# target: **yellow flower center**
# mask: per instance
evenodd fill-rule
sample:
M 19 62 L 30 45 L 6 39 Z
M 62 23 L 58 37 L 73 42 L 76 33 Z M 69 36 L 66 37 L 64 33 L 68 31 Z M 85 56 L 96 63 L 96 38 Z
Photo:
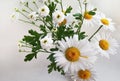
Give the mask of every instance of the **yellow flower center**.
M 74 62 L 79 60 L 80 55 L 80 51 L 75 47 L 72 47 L 68 48 L 65 52 L 65 56 L 68 61 Z
M 59 26 L 64 25 L 68 22 L 67 21 L 65 18 L 63 21 L 59 23 Z
M 44 10 L 46 9 L 41 9 L 42 12 L 46 11 Z
M 33 16 L 33 15 L 31 15 L 30 17 L 32 20 Z
M 59 13 L 57 16 L 58 20 L 60 17 Z
M 47 40 L 44 40 L 43 43 L 46 44 L 47 42 Z
M 108 50 L 109 48 L 109 44 L 107 40 L 100 40 L 99 43 L 100 48 L 104 50 Z
M 88 20 L 92 19 L 93 16 L 91 15 L 87 12 L 84 14 L 84 18 Z
M 103 18 L 102 20 L 101 18 L 101 22 L 105 25 L 109 25 L 109 21 L 107 19 Z
M 82 70 L 78 71 L 78 76 L 82 79 L 89 79 L 91 76 L 91 72 L 90 71 L 86 69 L 87 70 Z

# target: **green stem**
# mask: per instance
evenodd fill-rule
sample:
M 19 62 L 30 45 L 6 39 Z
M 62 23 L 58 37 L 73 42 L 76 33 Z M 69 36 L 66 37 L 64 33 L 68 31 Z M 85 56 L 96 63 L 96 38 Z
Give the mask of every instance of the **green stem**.
M 20 11 L 17 11 L 26 18 L 29 19 L 25 14 Z
M 85 14 L 87 11 L 87 3 L 85 3 Z
M 60 3 L 62 11 L 65 11 L 63 9 L 62 0 L 61 1 Z
M 22 12 L 26 12 L 28 14 L 30 13 L 24 9 L 22 9 Z
M 82 26 L 79 22 L 79 28 L 78 26 L 77 33 L 78 33 L 78 35 L 81 30 L 81 26 Z
M 37 27 L 40 27 L 38 25 L 34 24 L 31 22 L 20 19 L 19 20 L 25 23 L 28 23 L 33 25 Z
M 38 8 L 39 8 L 37 4 L 36 3 L 35 1 L 34 4 L 38 10 Z
M 38 52 L 50 53 L 53 53 L 46 50 L 38 50 Z
M 97 31 L 93 33 L 93 35 L 87 40 L 91 41 L 91 39 L 97 34 L 95 33 L 99 33 L 97 32 L 104 26 L 102 25 L 96 30 Z
M 19 49 L 19 53 L 20 52 L 30 53 L 32 51 L 23 50 Z
M 83 19 L 82 19 L 80 24 L 79 22 L 79 27 L 77 31 L 78 34 L 81 30 L 84 19 L 84 16 Z
M 82 6 L 80 0 L 78 0 L 79 6 L 81 10 L 81 14 L 82 12 Z
M 30 7 L 25 5 L 30 11 L 33 11 Z
M 21 45 L 21 47 L 33 48 L 33 46 Z
M 39 20 L 43 22 L 46 27 L 48 27 L 47 23 L 43 20 L 45 19 L 41 19 L 39 16 Z

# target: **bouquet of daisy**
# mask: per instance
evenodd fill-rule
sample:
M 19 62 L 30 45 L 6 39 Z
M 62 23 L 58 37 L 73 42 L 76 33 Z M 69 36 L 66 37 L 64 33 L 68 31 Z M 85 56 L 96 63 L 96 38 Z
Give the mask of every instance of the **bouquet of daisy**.
M 94 68 L 95 61 L 97 60 L 97 57 L 103 56 L 110 59 L 110 55 L 115 55 L 119 46 L 117 42 L 112 36 L 112 34 L 115 30 L 114 24 L 110 18 L 108 18 L 101 12 L 96 8 L 95 8 L 86 0 L 76 0 L 76 4 L 75 2 L 76 7 L 74 8 L 69 4 L 65 5 L 63 1 L 61 0 L 28 0 L 30 1 L 24 0 L 20 0 L 20 2 L 21 8 L 15 8 L 16 13 L 18 16 L 18 14 L 22 15 L 22 18 L 18 18 L 18 20 L 22 21 L 22 22 L 34 25 L 37 29 L 32 29 L 28 31 L 29 35 L 25 35 L 21 41 L 20 42 L 20 52 L 26 52 L 28 53 L 25 57 L 24 61 L 30 61 L 35 58 L 37 59 L 37 55 L 38 53 L 42 54 L 47 53 L 50 55 L 46 58 L 51 62 L 48 66 L 48 73 L 50 73 L 53 71 L 57 71 L 64 75 L 68 77 L 73 81 L 96 81 L 96 73 L 93 68 Z M 11 16 L 14 18 L 17 18 L 15 14 Z M 89 33 L 88 34 L 88 30 L 93 32 Z

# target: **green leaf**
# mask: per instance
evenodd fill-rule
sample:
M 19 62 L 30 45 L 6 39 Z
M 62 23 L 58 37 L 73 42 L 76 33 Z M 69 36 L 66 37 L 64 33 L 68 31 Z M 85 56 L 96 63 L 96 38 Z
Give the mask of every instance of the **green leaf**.
M 63 69 L 58 66 L 57 65 L 55 61 L 54 54 L 55 53 L 53 53 L 49 55 L 47 59 L 49 59 L 51 63 L 50 64 L 49 66 L 48 64 L 48 73 L 51 73 L 53 71 L 57 71 L 61 73 L 63 76 L 64 74 L 64 73 Z
M 59 3 L 59 0 L 55 0 L 56 3 Z
M 45 33 L 47 32 L 46 29 L 47 28 L 43 25 L 40 25 L 40 30 Z
M 82 15 L 83 14 L 77 13 L 73 15 L 75 18 L 75 19 L 83 21 L 81 20 L 83 19 Z
M 29 33 L 32 35 L 33 35 L 38 38 L 40 37 L 40 35 L 37 31 L 33 31 L 32 29 L 28 31 L 30 32 Z
M 71 12 L 72 8 L 70 5 L 66 10 L 65 13 L 66 14 Z
M 33 53 L 26 55 L 24 61 L 27 61 L 25 62 L 30 61 L 35 57 L 36 59 L 37 57 L 37 55 L 36 57 L 37 53 L 33 52 L 35 53 Z
M 58 48 L 51 48 L 50 51 L 58 51 Z
M 55 11 L 56 5 L 54 2 L 51 2 L 48 6 L 50 10 L 50 16 L 52 16 L 52 13 Z
M 50 16 L 46 16 L 45 21 L 48 22 L 52 21 L 52 18 Z
M 85 32 L 80 32 L 78 35 L 79 40 L 85 39 L 84 38 L 88 35 L 85 35 Z
M 97 14 L 93 11 L 89 11 L 88 15 L 89 14 L 90 15 L 94 15 Z

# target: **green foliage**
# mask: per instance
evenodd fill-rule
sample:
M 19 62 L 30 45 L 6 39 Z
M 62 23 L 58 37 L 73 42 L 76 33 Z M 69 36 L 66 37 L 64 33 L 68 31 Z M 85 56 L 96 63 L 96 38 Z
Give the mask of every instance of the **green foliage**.
M 61 40 L 62 38 L 69 37 L 74 35 L 74 31 L 70 28 L 68 26 L 68 29 L 65 25 L 61 25 L 63 26 L 58 27 L 58 29 L 56 33 L 55 32 L 55 36 L 57 40 Z
M 71 13 L 72 7 L 70 6 L 66 9 L 65 14 L 66 15 L 67 13 Z
M 76 20 L 81 20 L 82 22 L 83 17 L 81 13 L 77 13 L 72 16 L 74 16 Z
M 33 59 L 33 57 L 37 58 L 37 54 L 39 51 L 40 48 L 41 50 L 41 45 L 39 40 L 40 36 L 41 36 L 43 35 L 38 33 L 38 32 L 31 30 L 29 30 L 29 34 L 31 35 L 25 36 L 24 37 L 22 41 L 26 42 L 25 43 L 30 45 L 31 47 L 32 45 L 31 50 L 32 53 L 28 54 L 25 58 L 24 60 L 27 61 L 29 61 Z
M 48 73 L 51 73 L 54 69 L 54 71 L 58 71 L 59 72 L 63 75 L 65 74 L 63 70 L 63 69 L 56 65 L 55 58 L 54 57 L 54 53 L 53 53 L 49 55 L 47 59 L 49 59 L 50 63 L 51 62 L 49 66 L 48 64 Z
M 40 29 L 42 32 L 47 33 L 46 28 L 44 25 L 40 25 Z
M 36 59 L 37 57 L 37 53 L 36 52 L 26 55 L 24 61 L 27 61 L 25 62 L 30 61 L 35 57 Z
M 39 44 L 40 41 L 39 40 L 40 34 L 35 31 L 31 30 L 29 30 L 29 34 L 32 34 L 28 36 L 25 35 L 23 39 L 23 41 L 26 41 L 24 42 L 31 44 L 29 45 L 35 46 L 39 45 L 40 47 L 40 42 Z
M 59 0 L 55 0 L 56 3 L 59 3 Z
M 80 40 L 84 39 L 87 35 L 85 35 L 85 32 L 80 32 L 78 35 L 78 39 Z
M 52 13 L 55 11 L 56 5 L 54 2 L 51 2 L 48 6 L 50 10 L 50 16 L 52 16 Z
M 65 39 L 65 37 L 73 37 L 76 33 L 78 36 L 79 40 L 80 40 L 84 39 L 87 35 L 86 36 L 85 32 L 81 32 L 81 28 L 84 20 L 84 15 L 81 14 L 83 13 L 76 13 L 73 15 L 74 17 L 77 21 L 77 24 L 75 21 L 75 24 L 73 20 L 73 22 L 70 22 L 74 24 L 67 25 L 65 24 L 59 25 L 57 22 L 57 24 L 55 23 L 54 25 L 53 17 L 53 13 L 58 9 L 55 7 L 59 6 L 57 5 L 58 3 L 61 7 L 61 10 L 63 10 L 62 1 L 58 0 L 54 0 L 54 2 L 53 2 L 50 0 L 49 0 L 45 2 L 45 5 L 48 6 L 50 13 L 49 11 L 49 15 L 45 16 L 44 17 L 40 16 L 34 21 L 20 20 L 26 23 L 33 24 L 31 25 L 37 26 L 41 33 L 39 33 L 36 31 L 32 30 L 32 29 L 28 31 L 29 35 L 25 35 L 23 39 L 22 40 L 23 43 L 27 45 L 25 46 L 30 48 L 30 53 L 29 53 L 26 55 L 24 60 L 25 62 L 30 61 L 35 58 L 36 60 L 38 52 L 41 52 L 50 53 L 50 54 L 47 59 L 51 62 L 48 66 L 48 73 L 51 73 L 53 71 L 57 71 L 61 73 L 63 75 L 65 74 L 62 67 L 56 65 L 58 64 L 55 62 L 54 51 L 58 51 L 59 50 L 57 47 L 51 48 L 48 52 L 48 50 L 42 48 L 40 41 L 40 39 L 44 38 L 48 33 L 51 33 L 52 35 L 52 39 L 54 42 L 55 45 L 56 43 L 56 42 L 62 39 Z M 24 5 L 25 7 L 26 8 L 21 10 L 23 11 L 22 12 L 16 8 L 16 12 L 18 12 L 24 16 L 25 18 L 29 20 L 28 14 L 33 11 L 34 11 L 30 6 L 29 8 L 29 4 L 27 1 Z M 72 11 L 72 7 L 70 6 L 65 10 L 64 15 L 66 15 Z M 88 12 L 91 15 L 95 15 L 96 13 L 95 14 L 96 9 L 94 9 Z M 36 4 L 37 9 L 40 7 L 34 2 L 33 1 L 34 6 Z M 38 21 L 42 22 L 42 23 L 38 25 Z M 54 27 L 55 29 L 56 27 L 56 31 L 52 31 Z M 73 28 L 76 28 L 77 30 L 76 32 Z M 25 10 L 26 9 L 29 9 L 29 11 Z M 39 15 L 38 11 L 37 14 L 38 15 Z
M 97 14 L 93 11 L 89 11 L 89 13 L 87 14 L 93 15 Z
M 50 51 L 58 51 L 58 48 L 51 48 Z

